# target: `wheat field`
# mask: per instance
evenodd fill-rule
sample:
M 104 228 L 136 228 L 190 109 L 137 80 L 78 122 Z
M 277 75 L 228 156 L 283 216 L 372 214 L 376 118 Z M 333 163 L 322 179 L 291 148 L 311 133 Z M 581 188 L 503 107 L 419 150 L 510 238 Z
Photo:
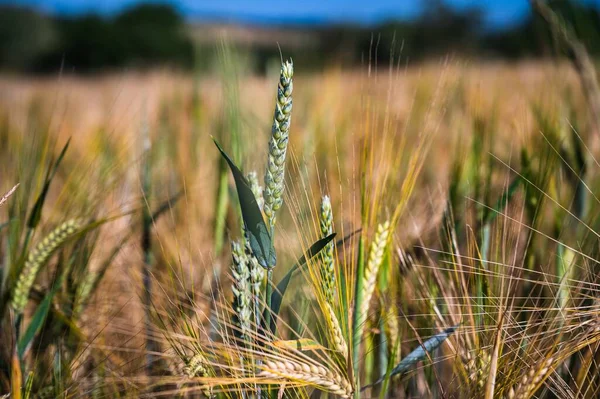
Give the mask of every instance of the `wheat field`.
M 0 393 L 12 398 L 28 397 L 403 398 L 429 397 L 592 398 L 598 394 L 598 216 L 599 139 L 577 74 L 568 62 L 478 62 L 450 59 L 406 67 L 401 60 L 354 69 L 330 68 L 320 73 L 303 73 L 302 59 L 260 77 L 249 74 L 231 53 L 213 73 L 198 75 L 163 70 L 81 77 L 67 73 L 47 78 L 0 77 L 0 195 L 19 185 L 0 207 L 1 309 Z M 212 141 L 219 143 L 234 165 L 228 163 Z

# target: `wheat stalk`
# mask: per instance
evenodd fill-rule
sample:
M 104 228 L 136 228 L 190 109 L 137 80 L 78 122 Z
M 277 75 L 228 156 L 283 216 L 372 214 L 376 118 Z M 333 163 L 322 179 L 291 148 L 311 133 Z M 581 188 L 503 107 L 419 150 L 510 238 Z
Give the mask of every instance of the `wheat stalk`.
M 273 231 L 276 220 L 275 213 L 281 208 L 283 201 L 285 162 L 289 137 L 289 131 L 292 107 L 292 97 L 293 85 L 292 81 L 293 73 L 293 65 L 292 61 L 287 61 L 282 64 L 281 69 L 271 137 L 269 144 L 269 152 L 267 166 L 265 176 L 264 205 L 264 212 L 267 218 L 271 231 Z
M 321 274 L 323 282 L 325 299 L 333 307 L 336 288 L 336 283 L 334 257 L 334 243 L 330 241 L 322 251 L 323 268 L 321 270 Z M 331 204 L 329 196 L 324 196 L 322 199 L 320 211 L 320 227 L 322 236 L 325 237 L 333 233 L 333 218 Z
M 82 225 L 81 221 L 77 219 L 72 219 L 62 224 L 45 237 L 28 256 L 24 266 L 18 278 L 14 291 L 11 305 L 17 314 L 21 314 L 26 306 L 31 288 L 41 268 L 47 261 L 55 250 L 59 248 L 66 240 L 80 229 Z
M 263 377 L 279 379 L 283 378 L 313 386 L 321 390 L 326 391 L 344 398 L 350 398 L 353 393 L 352 385 L 345 377 L 320 365 L 287 361 L 274 361 L 268 360 L 264 362 L 263 370 L 258 374 Z

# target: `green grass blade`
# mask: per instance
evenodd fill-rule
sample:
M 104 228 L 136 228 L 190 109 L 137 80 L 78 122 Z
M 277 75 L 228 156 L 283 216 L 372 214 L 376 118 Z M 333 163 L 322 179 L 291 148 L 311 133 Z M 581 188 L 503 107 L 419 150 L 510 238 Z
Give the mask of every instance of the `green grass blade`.
M 55 283 L 52 289 L 47 294 L 36 310 L 25 332 L 18 342 L 17 347 L 19 358 L 22 359 L 27 349 L 28 349 L 36 335 L 39 332 L 43 325 L 49 312 L 51 304 L 55 294 L 61 285 L 62 279 L 61 277 Z
M 272 318 L 270 325 L 271 332 L 274 334 L 276 330 L 276 318 L 280 311 L 283 298 L 291 280 L 293 274 L 309 260 L 315 256 L 335 238 L 336 233 L 333 233 L 328 236 L 316 241 L 307 251 L 292 267 L 284 277 L 277 285 L 277 289 L 271 294 L 271 314 L 276 316 Z
M 354 377 L 358 380 L 360 376 L 360 365 L 359 360 L 361 337 L 360 335 L 361 327 L 359 322 L 360 318 L 360 312 L 363 300 L 364 272 L 365 267 L 364 256 L 364 248 L 365 244 L 363 235 L 359 240 L 357 266 L 355 287 L 354 304 L 352 331 L 352 344 L 353 352 L 352 350 L 354 373 Z
M 33 396 L 32 395 L 33 382 L 34 378 L 34 374 L 33 372 L 29 372 L 28 377 L 27 376 L 25 387 L 23 399 L 28 399 Z
M 55 175 L 57 170 L 65 155 L 70 143 L 70 138 L 63 148 L 60 154 L 54 164 L 52 168 L 48 172 L 43 186 L 42 191 L 38 197 L 33 207 L 27 224 L 30 229 L 36 228 L 41 218 L 42 211 L 50 185 Z

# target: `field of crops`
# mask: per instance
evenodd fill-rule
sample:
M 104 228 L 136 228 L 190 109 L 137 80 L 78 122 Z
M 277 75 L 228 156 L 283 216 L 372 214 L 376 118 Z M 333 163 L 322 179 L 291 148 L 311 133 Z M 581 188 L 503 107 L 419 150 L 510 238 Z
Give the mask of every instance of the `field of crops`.
M 216 72 L 197 75 L 164 71 L 81 77 L 65 74 L 54 78 L 0 77 L 0 196 L 18 187 L 0 203 L 0 393 L 12 398 L 208 397 L 213 398 L 496 398 L 594 398 L 600 393 L 599 243 L 599 134 L 578 75 L 568 62 L 475 63 L 449 59 L 406 68 L 403 60 L 351 70 L 331 68 L 321 73 L 304 74 L 302 60 L 282 63 L 261 78 L 248 74 L 234 50 L 223 49 Z

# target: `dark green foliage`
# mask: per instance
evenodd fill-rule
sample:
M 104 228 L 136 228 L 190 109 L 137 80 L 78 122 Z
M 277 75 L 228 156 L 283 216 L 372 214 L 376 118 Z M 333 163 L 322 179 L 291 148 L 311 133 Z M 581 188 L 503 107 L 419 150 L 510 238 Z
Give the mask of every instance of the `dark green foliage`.
M 87 15 L 71 18 L 53 18 L 25 8 L 7 7 L 0 8 L 0 67 L 25 71 L 53 71 L 63 68 L 73 69 L 77 72 L 86 72 L 104 68 L 112 68 L 128 66 L 143 67 L 159 64 L 168 64 L 186 67 L 190 67 L 193 59 L 193 48 L 192 43 L 185 30 L 185 24 L 181 16 L 170 5 L 150 4 L 142 4 L 126 10 L 112 19 L 94 15 Z
M 24 71 L 55 71 L 64 66 L 77 72 L 85 72 L 107 68 L 120 68 L 126 66 L 143 67 L 165 64 L 188 68 L 194 63 L 207 67 L 215 57 L 214 45 L 203 42 L 194 43 L 189 33 L 196 27 L 186 25 L 185 20 L 168 4 L 144 4 L 130 8 L 111 18 L 95 15 L 64 18 L 51 17 L 29 9 L 5 6 L 0 8 L 0 68 Z M 449 53 L 480 57 L 497 57 L 510 59 L 566 55 L 566 50 L 553 45 L 552 33 L 540 16 L 532 13 L 520 23 L 503 29 L 490 29 L 486 26 L 483 11 L 476 7 L 457 9 L 442 1 L 427 2 L 422 13 L 414 19 L 386 21 L 376 26 L 363 26 L 355 24 L 342 24 L 305 27 L 312 39 L 301 45 L 287 47 L 285 53 L 302 64 L 302 69 L 319 68 L 332 61 L 350 65 L 360 64 L 368 53 L 375 64 L 387 65 L 391 49 L 396 53 L 402 47 L 402 55 L 414 62 L 438 57 Z M 559 17 L 560 22 L 579 38 L 592 55 L 600 54 L 600 13 L 594 4 L 576 1 L 553 0 L 548 3 Z M 280 58 L 277 47 L 258 44 L 241 49 L 250 53 L 255 72 L 265 73 L 270 62 Z M 198 32 L 204 32 L 200 23 Z
M 232 172 L 235 181 L 241 209 L 245 229 L 254 255 L 262 266 L 268 269 L 273 268 L 276 264 L 276 255 L 272 240 L 267 228 L 256 200 L 248 183 L 243 174 L 214 139 L 215 144 L 227 162 Z
M 44 54 L 51 50 L 56 44 L 58 38 L 55 21 L 31 10 L 17 7 L 6 6 L 0 8 L 0 66 L 13 69 L 24 70 L 28 68 L 39 59 L 40 55 Z

